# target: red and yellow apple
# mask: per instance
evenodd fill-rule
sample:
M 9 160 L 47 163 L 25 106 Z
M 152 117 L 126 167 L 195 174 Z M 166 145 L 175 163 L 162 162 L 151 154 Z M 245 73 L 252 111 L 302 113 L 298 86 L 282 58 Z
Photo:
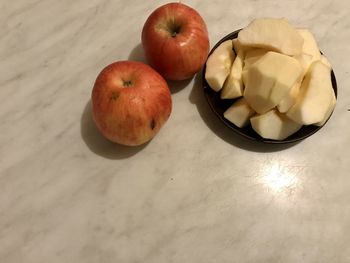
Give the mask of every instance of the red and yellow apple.
M 92 109 L 94 122 L 101 133 L 108 139 L 114 142 L 125 145 L 140 145 L 152 139 L 168 119 L 171 113 L 172 105 L 171 95 L 167 84 L 163 77 L 149 66 L 139 62 L 121 61 L 109 65 L 101 71 L 97 78 L 92 91 Z
M 209 41 L 207 28 L 205 22 L 197 11 L 187 5 L 180 3 L 169 3 L 157 8 L 148 18 L 144 25 L 142 32 L 142 43 L 147 61 L 164 77 L 171 80 L 184 80 L 192 77 L 199 71 L 206 61 L 209 50 Z

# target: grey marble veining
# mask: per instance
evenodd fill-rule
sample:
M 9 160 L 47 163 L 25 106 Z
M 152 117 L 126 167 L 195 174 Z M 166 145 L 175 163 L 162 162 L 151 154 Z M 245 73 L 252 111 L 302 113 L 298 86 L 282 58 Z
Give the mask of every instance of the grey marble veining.
M 92 0 L 60 1 L 47 0 L 9 1 L 1 0 L 0 5 L 0 231 L 0 263 L 36 262 L 116 262 L 120 263 L 139 262 L 149 263 L 168 262 L 276 262 L 291 263 L 298 262 L 337 263 L 350 262 L 350 180 L 349 176 L 350 138 L 350 93 L 349 89 L 350 53 L 350 2 L 338 0 L 332 1 L 252 1 L 183 1 L 199 11 L 207 23 L 212 47 L 224 35 L 244 26 L 255 17 L 286 17 L 297 26 L 310 28 L 315 35 L 322 50 L 332 63 L 338 81 L 338 102 L 331 120 L 317 134 L 290 148 L 260 146 L 243 141 L 220 123 L 211 112 L 202 94 L 200 75 L 188 82 L 170 83 L 173 99 L 173 111 L 169 120 L 157 136 L 148 144 L 133 148 L 114 145 L 101 137 L 92 122 L 90 96 L 93 83 L 100 70 L 109 63 L 119 60 L 144 60 L 140 43 L 140 36 L 143 24 L 150 12 L 165 2 Z

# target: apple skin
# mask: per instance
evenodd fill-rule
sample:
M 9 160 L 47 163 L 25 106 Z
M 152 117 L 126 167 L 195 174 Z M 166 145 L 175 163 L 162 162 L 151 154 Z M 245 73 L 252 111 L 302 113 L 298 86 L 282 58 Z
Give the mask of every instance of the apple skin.
M 169 3 L 158 8 L 149 16 L 144 25 L 142 32 L 142 43 L 146 58 L 149 64 L 159 72 L 165 78 L 171 80 L 183 80 L 193 77 L 201 68 L 204 64 L 207 58 L 209 50 L 209 39 L 206 24 L 198 12 L 190 7 L 181 3 Z
M 98 76 L 93 87 L 91 98 L 93 119 L 97 127 L 104 137 L 114 142 L 125 145 L 134 146 L 144 144 L 153 138 L 168 119 L 172 109 L 172 101 L 170 91 L 164 78 L 149 66 L 139 62 L 125 61 L 119 61 L 111 64 L 104 68 Z

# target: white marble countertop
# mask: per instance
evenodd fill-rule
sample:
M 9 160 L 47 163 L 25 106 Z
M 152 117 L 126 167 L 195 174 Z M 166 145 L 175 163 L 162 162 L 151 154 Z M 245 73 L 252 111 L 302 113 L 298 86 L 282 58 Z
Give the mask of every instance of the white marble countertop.
M 142 147 L 131 148 L 114 145 L 101 137 L 92 122 L 89 103 L 92 86 L 97 75 L 103 67 L 112 62 L 126 59 L 143 60 L 140 37 L 143 24 L 152 10 L 165 1 L 49 0 L 8 1 L 2 0 L 0 4 L 0 101 L 0 263 L 108 262 L 129 263 L 198 262 L 270 262 L 292 263 L 297 262 L 337 263 L 350 262 L 350 74 L 350 2 L 341 0 L 283 1 L 272 0 L 218 1 L 183 1 L 199 11 L 207 23 L 212 47 L 224 35 L 244 26 L 255 17 L 285 17 L 297 26 L 308 27 L 314 32 L 320 47 L 332 63 L 338 81 L 338 104 L 330 121 L 317 133 L 304 141 L 289 148 L 257 146 L 238 138 L 212 114 L 203 96 L 199 76 L 189 82 L 170 83 L 173 94 L 173 111 L 169 120 L 154 140 Z

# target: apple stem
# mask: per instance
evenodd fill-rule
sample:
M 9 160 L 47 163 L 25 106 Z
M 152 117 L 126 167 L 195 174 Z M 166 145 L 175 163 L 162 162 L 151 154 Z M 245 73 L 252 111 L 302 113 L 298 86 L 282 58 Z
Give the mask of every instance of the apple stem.
M 176 37 L 179 32 L 180 34 L 181 29 L 181 25 L 179 24 L 174 20 L 172 20 L 168 25 L 169 30 L 171 37 L 175 38 Z
M 174 25 L 173 25 L 171 35 L 171 37 L 174 37 L 172 38 L 176 37 L 177 34 L 180 33 L 180 26 Z

